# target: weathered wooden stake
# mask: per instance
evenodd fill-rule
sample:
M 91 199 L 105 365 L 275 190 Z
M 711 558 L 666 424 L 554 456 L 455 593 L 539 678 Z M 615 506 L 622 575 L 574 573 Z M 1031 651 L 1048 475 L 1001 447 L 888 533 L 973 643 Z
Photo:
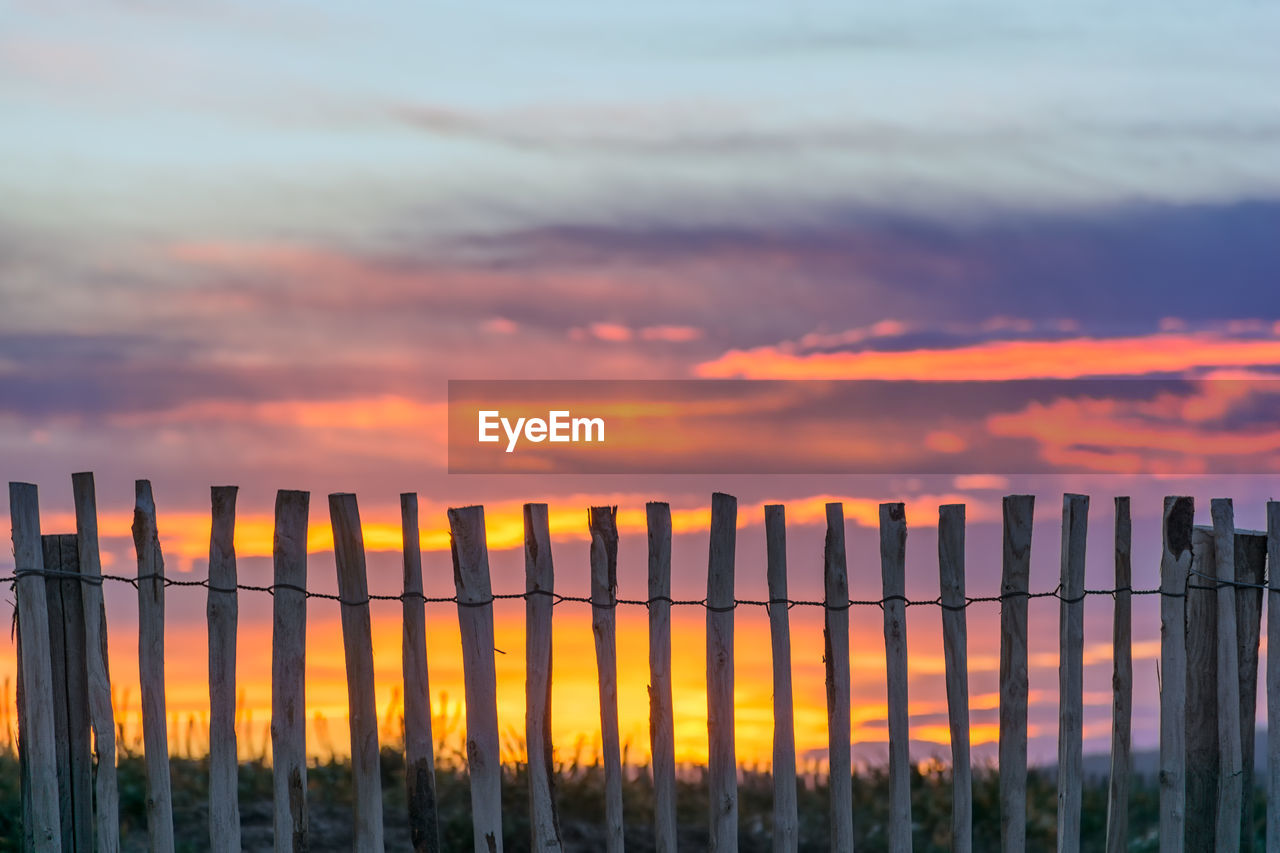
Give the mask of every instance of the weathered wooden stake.
M 80 594 L 78 548 L 75 535 L 42 535 L 44 567 L 64 575 L 45 578 L 50 634 L 51 666 L 61 822 L 60 832 L 64 852 L 89 853 L 93 850 L 90 733 L 87 699 L 87 677 L 85 667 L 84 620 Z
M 592 621 L 597 665 L 605 791 L 605 847 L 608 853 L 621 853 L 624 839 L 622 800 L 622 778 L 617 700 L 616 630 L 616 570 L 617 552 L 616 507 L 591 507 L 589 515 Z
M 526 583 L 526 738 L 533 850 L 556 851 L 563 849 L 555 798 L 555 775 L 551 731 L 552 639 L 554 574 L 547 504 L 527 503 L 523 506 Z
M 853 850 L 851 739 L 851 691 L 849 649 L 849 600 L 843 508 L 841 503 L 827 503 L 826 508 L 827 529 L 824 550 L 824 585 L 825 589 L 824 632 L 829 744 L 830 843 L 830 850 Z
M 1076 853 L 1080 846 L 1083 769 L 1082 735 L 1083 709 L 1084 581 L 1089 497 L 1084 495 L 1066 494 L 1063 501 L 1063 509 L 1060 581 L 1059 731 L 1058 736 L 1058 806 L 1057 837 L 1059 853 Z
M 1265 532 L 1237 530 L 1235 537 L 1235 580 L 1244 585 L 1236 589 L 1242 770 L 1241 775 L 1242 799 L 1240 853 L 1251 853 L 1254 849 L 1254 785 L 1255 773 L 1254 758 L 1262 595 L 1261 585 L 1265 582 L 1267 543 Z
M 273 550 L 272 714 L 270 727 L 273 763 L 274 823 L 275 851 L 303 853 L 309 849 L 309 821 L 306 795 L 307 791 L 305 685 L 307 549 L 309 506 L 309 491 L 279 490 L 276 497 Z
M 95 789 L 96 808 L 94 829 L 100 853 L 120 853 L 119 800 L 115 753 L 115 724 L 111 699 L 105 607 L 102 589 L 94 475 L 86 472 L 72 475 L 80 571 L 86 578 L 82 591 L 88 700 L 96 760 Z
M 240 818 L 238 804 L 238 758 L 235 728 L 236 686 L 237 570 L 234 543 L 235 511 L 237 486 L 224 486 L 211 488 L 212 515 L 208 573 L 207 619 L 209 636 L 208 657 L 210 712 L 209 735 L 209 825 L 211 850 L 238 853 L 241 849 Z
M 1217 678 L 1220 770 L 1216 827 L 1216 850 L 1238 850 L 1240 846 L 1240 816 L 1243 804 L 1240 710 L 1238 639 L 1236 617 L 1235 562 L 1235 533 L 1232 503 L 1230 499 L 1214 499 L 1211 503 L 1211 515 L 1213 520 L 1216 575 L 1219 585 L 1217 591 L 1218 641 L 1217 654 Z
M 774 720 L 772 766 L 774 795 L 773 810 L 773 850 L 777 853 L 792 853 L 798 849 L 798 814 L 789 620 L 786 548 L 785 509 L 783 505 L 768 505 L 764 507 L 767 557 L 767 579 L 770 603 L 768 608 L 771 634 Z
M 1191 573 L 1186 592 L 1186 723 L 1185 746 L 1186 787 L 1185 816 L 1185 848 L 1190 851 L 1214 849 L 1220 762 L 1217 684 L 1217 614 L 1215 542 L 1212 527 L 1196 526 L 1192 532 L 1192 554 Z
M 910 738 L 908 698 L 908 660 L 905 615 L 905 549 L 907 534 L 904 505 L 900 503 L 884 503 L 879 506 L 880 547 L 887 688 L 889 747 L 890 816 L 887 828 L 888 844 L 891 853 L 907 853 L 912 847 Z
M 716 492 L 712 497 L 707 595 L 706 636 L 707 686 L 709 747 L 710 850 L 714 853 L 729 853 L 738 849 L 738 801 L 735 741 L 734 662 L 734 580 L 736 537 L 736 497 Z
M 355 494 L 330 494 L 329 499 L 337 572 L 347 676 L 352 775 L 354 786 L 353 799 L 354 845 L 360 851 L 381 851 L 384 847 L 384 839 L 377 712 L 375 703 L 371 627 L 363 537 Z
M 432 732 L 421 553 L 418 514 L 418 501 L 416 493 L 404 493 L 400 495 L 402 516 L 403 597 L 402 669 L 403 679 L 407 801 L 409 817 L 410 840 L 415 853 L 437 853 L 441 850 L 439 834 L 434 767 L 434 749 Z
M 655 802 L 655 849 L 660 853 L 676 853 L 676 777 L 675 773 L 671 657 L 671 509 L 667 503 L 651 502 L 646 505 L 648 541 L 648 559 L 650 702 L 650 732 Z
M 1280 586 L 1277 582 L 1277 574 L 1280 570 L 1280 502 L 1269 501 L 1266 508 L 1269 575 L 1267 601 L 1267 625 L 1268 649 L 1266 683 L 1268 716 L 1267 747 L 1266 853 L 1280 853 L 1280 724 L 1274 724 L 1270 721 L 1280 721 Z
M 139 479 L 136 483 L 136 500 L 132 529 L 138 565 L 139 623 L 139 671 L 145 758 L 147 773 L 147 823 L 151 850 L 155 853 L 172 853 L 175 845 L 173 826 L 171 785 L 168 747 L 166 701 L 164 677 L 164 564 L 158 536 L 155 506 L 150 481 Z
M 1183 853 L 1185 839 L 1187 791 L 1185 740 L 1187 736 L 1187 683 L 1188 661 L 1185 626 L 1188 618 L 1188 580 L 1193 557 L 1192 537 L 1194 510 L 1192 497 L 1169 497 L 1164 498 L 1162 521 L 1162 552 L 1160 568 L 1161 612 L 1160 744 L 1159 773 L 1160 796 L 1159 839 L 1162 853 Z
M 1130 499 L 1126 497 L 1115 497 L 1114 559 L 1115 587 L 1113 622 L 1113 703 L 1108 800 L 1106 847 L 1107 853 L 1121 853 L 1128 849 L 1128 808 L 1131 766 L 1132 667 L 1131 534 Z
M 1027 647 L 1027 623 L 1030 557 L 1034 500 L 1033 495 L 1011 495 L 1003 499 L 1003 535 L 999 725 L 999 788 L 1002 850 L 1006 853 L 1022 853 L 1026 846 L 1028 656 Z
M 448 509 L 451 534 L 451 546 L 463 656 L 468 766 L 471 790 L 475 853 L 499 853 L 503 848 L 501 824 L 501 772 L 496 705 L 496 675 L 494 659 L 494 628 L 492 596 L 483 506 Z
M 940 505 L 938 545 L 944 650 L 952 763 L 953 791 L 951 849 L 954 853 L 972 853 L 972 773 L 970 753 L 968 680 L 967 675 L 967 635 L 965 573 L 965 505 Z

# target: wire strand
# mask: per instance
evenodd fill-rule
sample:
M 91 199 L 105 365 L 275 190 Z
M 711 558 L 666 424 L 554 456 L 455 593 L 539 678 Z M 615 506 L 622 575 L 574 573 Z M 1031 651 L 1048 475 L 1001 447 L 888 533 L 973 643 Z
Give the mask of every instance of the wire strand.
M 201 587 L 212 593 L 231 594 L 241 591 L 274 595 L 277 590 L 299 593 L 308 599 L 333 601 L 345 606 L 365 606 L 374 601 L 416 601 L 425 604 L 455 604 L 461 607 L 484 607 L 503 600 L 528 600 L 539 595 L 551 598 L 553 606 L 565 603 L 581 603 L 608 609 L 624 606 L 640 606 L 651 608 L 656 605 L 701 607 L 711 612 L 728 612 L 741 606 L 769 608 L 774 605 L 785 605 L 788 610 L 797 607 L 818 607 L 833 611 L 847 610 L 853 607 L 883 607 L 890 603 L 901 603 L 904 607 L 933 606 L 952 611 L 963 610 L 974 604 L 997 603 L 1018 599 L 1056 598 L 1065 603 L 1078 603 L 1091 596 L 1114 596 L 1119 593 L 1185 598 L 1186 592 L 1164 592 L 1161 588 L 1137 589 L 1128 586 L 1111 589 L 1085 589 L 1081 595 L 1073 597 L 1064 596 L 1060 585 L 1052 590 L 1035 592 L 1014 591 L 988 596 L 966 596 L 963 604 L 945 604 L 940 596 L 930 599 L 911 599 L 903 595 L 892 595 L 877 599 L 860 599 L 838 604 L 828 604 L 825 600 L 780 598 L 756 599 L 735 599 L 730 605 L 714 606 L 705 599 L 675 599 L 669 596 L 659 596 L 643 599 L 610 598 L 606 601 L 598 601 L 589 596 L 566 595 L 548 590 L 536 589 L 518 593 L 496 593 L 478 600 L 462 600 L 457 596 L 427 596 L 419 591 L 397 594 L 370 594 L 360 599 L 344 599 L 338 594 L 315 591 L 287 583 L 264 585 L 238 584 L 234 587 L 216 586 L 207 579 L 181 579 L 154 573 L 131 576 L 104 574 L 95 576 L 59 569 L 19 569 L 0 579 L 0 585 L 13 586 L 24 577 L 77 580 L 84 584 L 100 587 L 107 581 L 127 584 L 137 589 L 142 582 L 158 582 L 164 587 Z M 1216 585 L 1188 584 L 1187 589 L 1212 590 L 1227 586 L 1280 592 L 1267 584 L 1224 581 L 1191 569 L 1192 574 L 1213 580 Z

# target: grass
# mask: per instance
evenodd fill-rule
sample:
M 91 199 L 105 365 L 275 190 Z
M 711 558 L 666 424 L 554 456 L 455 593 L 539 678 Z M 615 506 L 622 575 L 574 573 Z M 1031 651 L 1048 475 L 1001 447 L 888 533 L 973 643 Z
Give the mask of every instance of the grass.
M 184 722 L 175 716 L 169 729 L 177 738 L 170 764 L 178 851 L 207 850 L 208 721 L 190 716 Z M 566 758 L 556 763 L 554 783 L 565 849 L 577 852 L 603 849 L 604 769 L 581 738 Z M 466 773 L 460 708 L 443 695 L 433 718 L 439 820 L 444 850 L 472 848 L 469 784 Z M 328 759 L 313 758 L 307 774 L 311 849 L 317 853 L 352 849 L 351 822 L 352 787 L 349 764 L 334 756 L 326 720 L 318 713 L 313 722 Z M 240 764 L 239 795 L 244 850 L 272 851 L 272 787 L 267 726 L 254 724 L 242 700 L 237 725 L 253 758 Z M 128 690 L 115 697 L 119 751 L 120 824 L 124 851 L 147 851 L 145 771 L 139 726 L 126 726 L 130 704 Z M 950 849 L 951 775 L 945 764 L 930 762 L 915 767 L 911 779 L 914 850 L 941 853 Z M 387 849 L 409 849 L 399 695 L 394 695 L 380 722 L 382 780 Z M 855 844 L 860 853 L 887 850 L 888 780 L 885 768 L 863 768 L 853 778 Z M 516 732 L 503 735 L 503 832 L 506 851 L 530 849 L 527 777 L 523 763 L 524 745 Z M 8 702 L 0 702 L 0 852 L 21 850 L 21 805 L 14 719 Z M 767 772 L 743 767 L 739 784 L 740 851 L 771 851 L 772 778 Z M 627 850 L 652 851 L 654 795 L 647 767 L 627 764 L 623 794 Z M 677 811 L 681 849 L 706 849 L 708 798 L 704 768 L 684 769 L 678 786 Z M 1053 851 L 1056 846 L 1056 783 L 1052 775 L 1032 769 L 1028 777 L 1027 851 Z M 828 794 L 825 782 L 817 773 L 804 773 L 797 793 L 801 851 L 828 850 Z M 992 766 L 975 767 L 973 786 L 975 850 L 999 849 L 998 771 Z M 1150 778 L 1134 776 L 1129 809 L 1129 851 L 1157 851 L 1158 791 Z M 1082 851 L 1103 851 L 1107 793 L 1105 780 L 1087 780 L 1083 788 Z M 1255 847 L 1261 846 L 1264 829 L 1262 791 L 1255 791 Z
M 557 767 L 556 792 L 566 850 L 600 850 L 603 803 L 603 770 L 599 763 L 574 760 Z M 312 850 L 350 850 L 351 775 L 345 762 L 333 759 L 311 765 L 308 778 Z M 925 764 L 913 772 L 912 789 L 915 851 L 949 850 L 951 783 L 949 771 L 940 764 Z M 171 762 L 178 850 L 195 851 L 207 849 L 207 760 L 202 758 L 174 758 Z M 255 760 L 241 765 L 239 790 L 245 850 L 271 850 L 271 770 L 264 762 Z M 873 768 L 854 775 L 856 849 L 870 853 L 886 849 L 888 782 L 886 771 Z M 472 843 L 466 771 L 452 762 L 436 769 L 441 832 L 445 849 L 469 849 Z M 770 850 L 772 782 L 767 772 L 743 771 L 740 783 L 740 850 Z M 121 827 L 125 850 L 146 850 L 145 773 L 140 755 L 128 754 L 120 761 Z M 628 850 L 652 850 L 653 790 L 645 768 L 632 768 L 623 791 Z M 382 776 L 388 849 L 408 849 L 403 757 L 389 747 L 382 752 Z M 1055 847 L 1056 791 L 1053 778 L 1032 770 L 1029 780 L 1028 851 L 1051 850 Z M 510 765 L 505 769 L 503 790 L 504 846 L 511 851 L 529 850 L 527 779 L 522 765 Z M 680 782 L 678 809 L 681 848 L 704 849 L 707 843 L 707 787 L 696 771 Z M 21 818 L 17 757 L 10 751 L 0 751 L 0 851 L 20 850 Z M 999 848 L 998 774 L 992 768 L 980 768 L 974 778 L 975 850 Z M 800 849 L 817 851 L 827 849 L 828 803 L 825 783 L 809 779 L 799 790 Z M 1130 850 L 1156 850 L 1157 790 L 1147 781 L 1137 780 L 1130 804 Z M 1083 850 L 1102 850 L 1105 829 L 1106 783 L 1086 784 L 1083 813 Z

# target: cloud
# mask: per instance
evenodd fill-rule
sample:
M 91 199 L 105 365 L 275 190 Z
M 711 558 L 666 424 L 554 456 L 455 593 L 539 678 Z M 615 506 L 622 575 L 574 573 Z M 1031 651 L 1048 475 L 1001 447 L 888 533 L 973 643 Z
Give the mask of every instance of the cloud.
M 651 341 L 659 341 L 673 343 L 684 343 L 694 341 L 703 337 L 703 330 L 693 326 L 683 325 L 657 325 L 642 327 L 638 333 L 640 340 Z
M 519 324 L 509 319 L 502 317 L 494 317 L 482 322 L 481 327 L 484 331 L 501 335 L 508 335 L 515 334 L 519 329 Z
M 731 350 L 718 358 L 698 365 L 696 375 L 707 378 L 808 379 L 951 380 L 1071 379 L 1095 376 L 1139 376 L 1151 374 L 1189 374 L 1205 368 L 1280 366 L 1280 338 L 1233 339 L 1210 333 L 1194 334 L 1163 333 L 1130 337 L 995 341 L 961 347 L 888 351 L 874 350 L 797 354 L 782 346 L 768 346 L 745 350 Z
M 1120 473 L 1136 471 L 1204 473 L 1229 466 L 1234 470 L 1260 474 L 1280 471 L 1280 429 L 1274 428 L 1276 410 L 1280 408 L 1280 391 L 1275 380 L 1264 382 L 1206 382 L 1192 395 L 1161 394 L 1150 400 L 1102 399 L 1083 397 L 1031 403 L 1020 411 L 992 415 L 986 420 L 992 436 L 1033 439 L 1039 444 L 1041 457 L 1053 464 Z M 1231 417 L 1234 410 L 1243 410 L 1249 421 Z

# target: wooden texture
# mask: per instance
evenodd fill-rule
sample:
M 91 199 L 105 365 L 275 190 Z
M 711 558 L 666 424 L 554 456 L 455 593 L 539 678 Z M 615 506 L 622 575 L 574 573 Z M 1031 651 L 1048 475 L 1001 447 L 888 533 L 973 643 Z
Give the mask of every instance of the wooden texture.
M 851 691 L 849 645 L 849 594 L 843 508 L 841 503 L 827 503 L 826 508 L 827 531 L 824 546 L 824 635 L 829 748 L 830 850 L 853 850 L 853 817 L 851 747 Z
M 1267 534 L 1257 531 L 1236 530 L 1235 538 L 1235 579 L 1239 585 L 1236 590 L 1241 746 L 1242 765 L 1241 776 L 1242 799 L 1240 853 L 1251 853 L 1255 848 L 1254 796 L 1255 772 L 1254 753 L 1255 745 L 1260 633 L 1261 629 L 1262 585 L 1265 581 L 1267 550 Z
M 1185 846 L 1188 851 L 1212 850 L 1215 845 L 1217 800 L 1220 773 L 1217 683 L 1217 606 L 1215 585 L 1216 571 L 1215 544 L 1212 527 L 1196 526 L 1192 532 L 1192 571 L 1186 594 L 1186 655 L 1185 694 L 1186 720 L 1185 749 L 1186 786 L 1185 815 Z
M 57 575 L 45 577 L 46 617 L 49 628 L 50 670 L 57 770 L 60 834 L 63 850 L 77 850 L 75 829 L 72 818 L 73 798 L 71 779 L 68 772 L 70 764 L 66 657 L 67 653 L 60 579 Z M 66 568 L 62 563 L 60 536 L 56 534 L 43 534 L 41 538 L 43 564 L 46 572 L 63 572 Z
M 965 567 L 965 505 L 940 505 L 939 517 L 938 548 L 945 670 L 951 750 L 952 783 L 953 791 L 950 849 L 955 853 L 971 853 L 973 848 L 972 827 L 973 798 L 970 748 Z
M 90 727 L 88 715 L 83 612 L 81 601 L 76 535 L 42 535 L 42 548 L 45 569 L 62 575 L 46 577 L 46 596 L 50 634 L 51 669 L 55 726 L 55 748 L 58 764 L 60 831 L 63 850 L 89 853 L 93 850 Z
M 1003 533 L 999 723 L 999 793 L 1001 824 L 1001 849 L 1007 853 L 1022 853 L 1026 847 L 1028 655 L 1027 648 L 1027 618 L 1034 495 L 1012 495 L 1003 499 Z
M 601 760 L 603 764 L 605 789 L 605 848 L 608 853 L 621 853 L 624 843 L 621 754 L 617 700 L 616 622 L 617 550 L 616 507 L 591 507 L 589 516 L 592 621 L 598 678 L 598 689 L 601 725 Z
M 426 635 L 425 610 L 417 494 L 404 492 L 400 497 L 402 521 L 403 584 L 402 669 L 404 697 L 404 728 L 406 763 L 406 786 L 410 841 L 415 853 L 438 853 L 441 849 L 437 808 Z
M 646 505 L 648 543 L 649 655 L 650 683 L 649 688 L 651 757 L 655 803 L 655 850 L 659 853 L 677 853 L 676 785 L 671 664 L 671 509 L 667 503 L 651 502 Z
M 448 509 L 451 537 L 451 547 L 463 657 L 468 769 L 470 779 L 474 848 L 478 853 L 499 853 L 503 848 L 501 825 L 501 772 L 496 704 L 496 675 L 494 659 L 494 627 L 491 585 L 483 507 L 473 506 Z
M 164 626 L 165 594 L 163 558 L 159 541 L 154 500 L 150 481 L 138 480 L 135 485 L 136 499 L 132 529 L 138 566 L 139 628 L 139 666 L 147 797 L 145 806 L 151 853 L 172 853 L 175 843 L 173 826 L 171 782 L 168 747 L 164 662 L 165 658 Z
M 1113 691 L 1112 720 L 1106 839 L 1106 853 L 1122 853 L 1128 849 L 1128 812 L 1131 766 L 1132 671 L 1132 617 L 1131 524 L 1130 501 L 1129 497 L 1115 497 L 1114 556 L 1113 663 L 1112 687 Z
M 554 574 L 547 504 L 527 503 L 523 506 L 526 589 L 526 736 L 532 841 L 534 851 L 559 851 L 563 848 L 555 799 L 555 771 L 551 733 L 552 641 Z
M 309 491 L 278 490 L 274 512 L 273 568 L 272 703 L 271 732 L 274 806 L 273 815 L 275 851 L 303 853 L 310 849 L 307 798 L 305 671 L 307 601 L 304 592 L 307 582 L 307 543 L 309 512 Z
M 67 840 L 67 834 L 63 833 L 63 851 L 75 850 L 90 853 L 94 850 L 93 833 L 93 798 L 91 732 L 89 713 L 82 583 L 76 576 L 59 578 L 64 641 L 67 714 L 68 764 L 66 768 L 71 796 L 70 822 L 74 835 L 74 848 Z M 62 570 L 80 574 L 77 536 L 73 534 L 63 534 L 59 536 Z
M 235 727 L 236 695 L 237 569 L 234 542 L 235 514 L 237 486 L 224 486 L 211 488 L 211 527 L 208 574 L 207 618 L 209 635 L 208 660 L 210 712 L 209 735 L 209 824 L 211 850 L 221 853 L 238 853 L 241 849 L 240 817 L 238 803 L 238 757 Z
M 1059 853 L 1076 853 L 1080 847 L 1083 771 L 1083 676 L 1085 556 L 1089 499 L 1086 495 L 1066 494 L 1063 500 L 1060 595 L 1059 697 L 1057 846 Z
M 384 837 L 377 712 L 375 702 L 371 626 L 364 544 L 356 498 L 354 494 L 330 494 L 329 502 L 336 561 L 347 678 L 353 799 L 354 843 L 356 849 L 363 851 L 381 851 L 384 847 Z
M 888 846 L 891 853 L 907 853 L 912 847 L 910 736 L 908 698 L 908 661 L 905 594 L 905 548 L 908 534 L 903 503 L 882 503 L 879 508 L 880 555 L 883 597 L 883 626 L 885 646 L 889 743 L 889 821 L 887 826 Z
M 798 850 L 798 816 L 793 695 L 791 675 L 791 656 L 787 572 L 785 509 L 782 505 L 767 505 L 764 509 L 766 541 L 768 594 L 770 601 L 768 609 L 772 648 L 773 724 L 772 773 L 773 781 L 773 850 L 778 853 Z
M 1232 504 L 1229 499 L 1213 499 L 1211 503 L 1211 516 L 1213 521 L 1216 576 L 1219 583 L 1217 594 L 1218 639 L 1217 648 L 1217 671 L 1219 753 L 1220 765 L 1216 835 L 1216 850 L 1238 850 L 1240 846 L 1240 816 L 1243 806 L 1242 767 L 1240 724 L 1239 656 L 1236 613 L 1235 566 L 1235 530 Z
M 1169 497 L 1164 498 L 1162 521 L 1162 549 L 1160 567 L 1161 657 L 1160 686 L 1159 819 L 1158 836 L 1162 853 L 1182 853 L 1185 845 L 1187 786 L 1185 741 L 1187 737 L 1187 679 L 1188 663 L 1186 639 L 1189 597 L 1188 580 L 1193 558 L 1193 533 L 1194 503 L 1191 497 Z
M 734 585 L 737 507 L 736 497 L 716 492 L 712 497 L 707 592 L 706 636 L 707 700 L 709 747 L 708 772 L 710 811 L 710 850 L 714 853 L 727 853 L 738 850 L 738 801 L 735 739 L 734 662 Z
M 1280 502 L 1269 501 L 1266 506 L 1268 563 L 1270 567 L 1269 588 L 1267 592 L 1267 626 L 1268 648 L 1266 682 L 1268 721 L 1280 721 L 1280 653 L 1273 654 L 1270 650 L 1280 650 L 1280 587 L 1277 583 L 1277 572 L 1280 568 Z M 1267 732 L 1266 827 L 1266 853 L 1280 853 L 1280 725 L 1269 724 Z
M 115 726 L 108 661 L 108 640 L 104 599 L 101 584 L 101 570 L 94 477 L 92 473 L 84 472 L 72 475 L 80 573 L 87 578 L 81 589 L 84 619 L 84 636 L 89 714 L 92 728 L 96 763 L 94 797 L 96 802 L 94 832 L 99 853 L 120 853 L 119 814 L 119 794 L 116 766 Z
M 41 538 L 37 487 L 31 484 L 10 482 L 9 501 L 15 570 L 18 574 L 14 589 L 17 602 L 21 688 L 18 706 L 23 763 L 24 801 L 24 846 L 39 853 L 56 853 L 62 849 L 59 809 L 57 762 L 48 610 L 45 579 L 39 574 L 45 569 Z

